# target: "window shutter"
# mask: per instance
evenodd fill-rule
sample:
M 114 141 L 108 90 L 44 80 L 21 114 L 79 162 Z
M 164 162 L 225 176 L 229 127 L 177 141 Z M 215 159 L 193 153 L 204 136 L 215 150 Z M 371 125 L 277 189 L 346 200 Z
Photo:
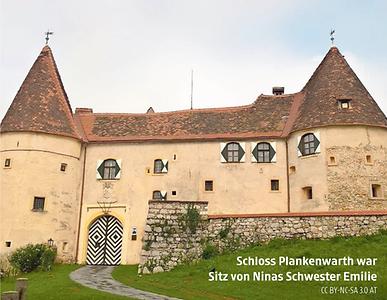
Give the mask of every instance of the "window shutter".
M 122 161 L 121 159 L 117 159 L 116 162 L 115 177 L 115 179 L 120 179 L 122 166 Z
M 246 143 L 243 142 L 239 143 L 239 145 L 238 158 L 239 162 L 245 162 L 245 144 Z
M 318 132 L 314 132 L 314 133 L 316 140 L 316 148 L 315 153 L 319 153 L 321 152 L 320 141 L 320 133 Z
M 97 160 L 96 173 L 96 178 L 98 179 L 102 179 L 103 177 L 103 169 L 104 167 L 103 162 L 105 161 L 101 160 Z
M 298 157 L 302 156 L 302 153 L 300 147 L 301 147 L 300 143 L 301 139 L 301 136 L 297 136 L 297 151 Z
M 220 161 L 223 162 L 227 162 L 227 151 L 226 147 L 227 143 L 220 143 L 220 152 L 221 150 Z
M 160 192 L 162 199 L 162 200 L 166 200 L 167 198 L 167 192 L 165 191 L 160 191 Z
M 163 166 L 162 171 L 161 169 L 161 173 L 168 173 L 168 160 L 162 160 Z
M 251 142 L 251 146 L 252 152 L 251 161 L 253 162 L 257 162 L 258 160 L 258 154 L 257 147 L 258 143 L 256 142 Z
M 270 162 L 276 162 L 276 142 L 270 142 L 270 147 L 271 145 L 269 152 L 270 150 Z

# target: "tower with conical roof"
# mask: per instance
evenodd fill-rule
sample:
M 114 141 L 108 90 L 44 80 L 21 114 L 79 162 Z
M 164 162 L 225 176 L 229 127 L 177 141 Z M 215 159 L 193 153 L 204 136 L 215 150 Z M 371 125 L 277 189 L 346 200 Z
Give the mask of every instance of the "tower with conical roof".
M 387 186 L 387 119 L 372 97 L 347 62 L 336 46 L 331 48 L 302 90 L 302 98 L 293 117 L 294 121 L 291 125 L 291 129 L 288 137 L 289 149 L 289 165 L 290 169 L 289 182 L 291 203 L 290 207 L 291 211 L 326 211 L 386 209 L 384 197 Z
M 52 239 L 58 248 L 59 257 L 64 260 L 73 260 L 76 254 L 75 249 L 79 210 L 82 155 L 82 141 L 75 124 L 71 107 L 54 59 L 51 49 L 46 45 L 41 51 L 26 77 L 1 123 L 1 162 L 5 165 L 0 169 L 1 175 L 1 242 L 1 253 L 7 252 L 27 243 L 42 243 Z

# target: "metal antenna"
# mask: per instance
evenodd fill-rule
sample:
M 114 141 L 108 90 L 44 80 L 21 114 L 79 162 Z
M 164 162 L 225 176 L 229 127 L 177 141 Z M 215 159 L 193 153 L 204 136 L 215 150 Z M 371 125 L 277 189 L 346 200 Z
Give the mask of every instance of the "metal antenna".
M 193 108 L 193 69 L 191 69 L 191 111 Z
M 48 45 L 49 37 L 49 35 L 53 35 L 53 32 L 50 32 L 48 29 L 46 33 L 45 31 L 46 38 L 45 36 L 46 43 L 44 44 Z
M 333 29 L 331 29 L 330 34 L 330 38 L 332 45 L 333 47 L 334 45 L 334 41 L 335 37 L 334 39 L 335 30 Z

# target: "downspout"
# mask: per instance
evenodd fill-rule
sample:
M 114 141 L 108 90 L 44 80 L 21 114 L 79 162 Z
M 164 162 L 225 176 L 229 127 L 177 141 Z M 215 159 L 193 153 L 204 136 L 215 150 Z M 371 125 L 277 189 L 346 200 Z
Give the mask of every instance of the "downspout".
M 287 185 L 287 211 L 289 214 L 290 210 L 290 190 L 289 173 L 289 161 L 288 144 L 288 139 L 287 137 L 285 141 L 286 145 L 286 169 Z
M 81 194 L 79 210 L 78 226 L 76 244 L 76 248 L 75 246 L 76 251 L 75 258 L 75 262 L 78 263 L 79 243 L 80 235 L 82 210 L 83 206 L 84 191 L 85 175 L 86 157 L 87 147 L 85 142 L 84 147 L 84 153 L 83 164 L 82 175 Z

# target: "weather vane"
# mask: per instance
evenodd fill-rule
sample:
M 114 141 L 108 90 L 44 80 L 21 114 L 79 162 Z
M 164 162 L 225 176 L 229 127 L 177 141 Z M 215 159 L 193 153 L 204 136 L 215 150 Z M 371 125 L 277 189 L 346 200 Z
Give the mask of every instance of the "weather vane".
M 332 43 L 332 47 L 334 45 L 334 41 L 335 37 L 334 39 L 335 30 L 333 29 L 331 29 L 330 34 L 330 39 Z
M 53 35 L 53 32 L 50 32 L 48 29 L 46 33 L 45 31 L 46 38 L 45 36 L 46 44 L 47 46 L 49 39 L 49 35 Z

